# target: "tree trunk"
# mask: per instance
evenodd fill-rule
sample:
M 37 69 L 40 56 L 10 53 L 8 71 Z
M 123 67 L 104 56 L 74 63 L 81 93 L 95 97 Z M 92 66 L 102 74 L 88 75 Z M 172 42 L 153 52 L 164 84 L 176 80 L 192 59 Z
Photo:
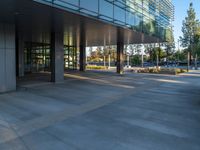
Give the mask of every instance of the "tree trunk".
M 159 63 L 161 60 L 161 49 L 159 47 Z
M 168 48 L 166 53 L 167 53 L 166 61 L 167 65 L 168 68 L 168 56 L 169 58 Z

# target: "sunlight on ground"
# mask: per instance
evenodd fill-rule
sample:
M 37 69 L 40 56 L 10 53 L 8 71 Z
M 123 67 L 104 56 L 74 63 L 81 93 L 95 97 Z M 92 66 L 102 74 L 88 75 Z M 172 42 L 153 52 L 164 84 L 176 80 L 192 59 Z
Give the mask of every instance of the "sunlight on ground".
M 104 84 L 117 87 L 125 88 L 130 89 L 132 89 L 136 87 L 127 85 L 112 83 L 112 82 L 100 79 L 96 79 L 88 77 L 85 77 L 77 75 L 65 74 L 65 77 L 67 77 L 83 80 L 87 80 L 96 82 L 106 85 Z
M 181 74 L 181 76 L 185 76 L 196 77 L 200 77 L 200 74 L 194 74 L 196 73 L 192 74 Z
M 156 79 L 150 78 L 146 78 L 144 79 L 150 80 L 159 81 L 160 82 L 173 83 L 186 84 L 188 84 L 188 82 L 180 81 L 167 79 Z

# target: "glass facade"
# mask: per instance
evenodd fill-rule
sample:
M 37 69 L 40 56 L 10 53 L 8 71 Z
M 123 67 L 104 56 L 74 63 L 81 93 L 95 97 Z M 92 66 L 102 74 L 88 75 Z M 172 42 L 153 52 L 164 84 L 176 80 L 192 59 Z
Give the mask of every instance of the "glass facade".
M 68 70 L 68 69 L 72 70 L 76 70 L 77 68 L 78 62 L 77 58 L 78 58 L 77 52 L 77 48 L 74 46 L 70 46 L 64 45 L 64 68 Z
M 25 71 L 25 73 L 34 72 L 46 71 L 50 71 L 50 44 L 40 43 L 26 42 L 25 44 L 24 53 Z
M 121 26 L 125 26 L 134 30 L 158 37 L 165 40 L 171 31 L 171 23 L 173 18 L 174 12 L 174 8 L 172 4 L 171 0 L 34 0 L 40 2 L 44 2 L 51 5 L 71 11 L 76 12 L 82 15 L 90 16 L 95 18 L 113 23 Z
M 42 43 L 25 42 L 24 55 L 25 69 L 25 73 L 29 73 L 45 71 L 50 71 L 50 44 Z M 64 68 L 67 70 L 76 70 L 78 66 L 78 52 L 76 46 L 70 45 L 64 45 Z
M 77 36 L 74 33 L 70 32 L 66 32 L 64 36 L 64 69 L 67 70 L 74 70 L 78 69 L 78 62 L 79 52 L 77 48 L 76 43 L 77 42 L 75 37 Z

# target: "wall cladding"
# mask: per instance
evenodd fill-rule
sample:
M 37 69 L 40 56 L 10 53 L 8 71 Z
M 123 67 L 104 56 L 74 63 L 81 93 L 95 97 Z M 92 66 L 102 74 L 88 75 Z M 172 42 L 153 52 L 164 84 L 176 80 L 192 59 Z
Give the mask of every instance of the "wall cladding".
M 16 71 L 15 50 L 15 26 L 10 24 L 0 23 L 0 93 L 9 91 L 16 90 Z

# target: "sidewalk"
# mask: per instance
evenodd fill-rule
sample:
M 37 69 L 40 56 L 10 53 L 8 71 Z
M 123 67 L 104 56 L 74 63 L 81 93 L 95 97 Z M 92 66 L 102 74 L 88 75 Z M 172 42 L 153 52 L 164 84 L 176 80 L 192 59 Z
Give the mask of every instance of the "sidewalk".
M 156 76 L 144 74 L 126 74 L 122 76 L 100 72 L 86 72 L 84 73 L 76 72 L 74 73 L 66 74 L 64 83 L 56 84 L 35 84 L 32 86 L 27 86 L 28 89 L 0 95 L 0 150 L 199 150 L 200 148 L 200 91 L 200 76 L 199 72 L 194 72 L 183 74 L 179 76 Z

